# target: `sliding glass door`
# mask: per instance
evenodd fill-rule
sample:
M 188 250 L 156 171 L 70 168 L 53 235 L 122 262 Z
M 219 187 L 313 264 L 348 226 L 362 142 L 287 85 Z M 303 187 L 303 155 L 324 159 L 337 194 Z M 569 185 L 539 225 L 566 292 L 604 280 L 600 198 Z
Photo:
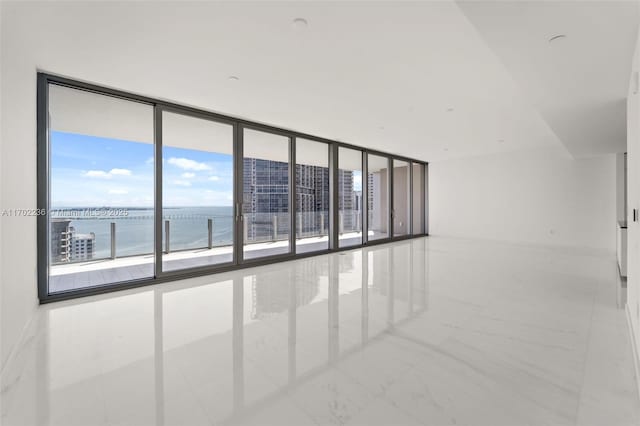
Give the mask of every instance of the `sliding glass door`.
M 410 234 L 411 224 L 411 210 L 410 206 L 411 200 L 410 188 L 411 174 L 409 162 L 396 159 L 393 160 L 393 208 L 392 212 L 393 222 L 393 237 L 402 237 Z
M 237 268 L 243 264 L 264 264 L 307 254 L 327 252 L 427 234 L 428 199 L 426 195 L 428 174 L 427 164 L 322 138 L 38 72 L 38 144 L 38 210 L 16 210 L 15 215 L 38 214 L 38 295 L 41 301 L 52 301 Z
M 249 128 L 242 128 L 242 139 L 242 215 L 241 219 L 243 259 L 248 260 L 291 253 L 291 192 L 290 185 L 292 173 L 290 161 L 290 148 L 291 142 L 290 137 Z
M 389 158 L 377 155 L 368 154 L 367 159 L 367 183 L 368 241 L 371 241 L 389 238 L 389 215 L 390 209 L 389 196 L 390 162 Z
M 412 235 L 421 235 L 425 233 L 425 206 L 426 208 L 425 199 L 425 169 L 423 164 L 414 162 L 412 165 Z
M 338 152 L 338 219 L 339 247 L 357 246 L 362 244 L 362 217 L 363 213 L 362 202 L 362 151 L 340 147 Z
M 295 144 L 296 162 L 296 176 L 295 180 L 296 190 L 296 253 L 305 253 L 329 249 L 329 221 L 330 217 L 329 174 L 329 144 L 300 138 L 296 138 Z
M 146 104 L 52 84 L 48 88 L 47 114 L 48 118 L 47 163 L 48 191 L 45 204 L 40 206 L 44 221 L 44 237 L 46 268 L 49 294 L 70 292 L 95 287 L 152 278 L 154 274 L 154 164 L 153 106 Z
M 233 161 L 233 143 L 234 126 L 183 112 L 162 110 L 162 271 L 170 271 L 233 263 L 234 232 L 233 195 L 234 184 Z

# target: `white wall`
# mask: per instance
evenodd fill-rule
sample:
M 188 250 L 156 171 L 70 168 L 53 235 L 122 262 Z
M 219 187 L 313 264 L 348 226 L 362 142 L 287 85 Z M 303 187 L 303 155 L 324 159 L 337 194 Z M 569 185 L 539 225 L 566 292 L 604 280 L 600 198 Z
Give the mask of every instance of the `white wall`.
M 4 103 L 0 101 L 0 213 L 4 210 L 4 206 L 1 183 L 5 180 L 2 172 L 3 168 L 2 153 L 3 141 L 4 139 L 2 121 L 2 104 Z M 4 323 L 4 319 L 2 314 L 3 310 L 3 277 L 1 272 L 2 266 L 2 240 L 3 242 L 2 225 L 3 221 L 0 216 L 0 322 Z M 2 338 L 3 334 L 0 328 L 0 372 L 2 371 L 5 364 L 5 351 Z M 3 37 L 4 35 L 2 29 L 2 8 L 0 5 L 0 64 L 2 63 L 3 57 Z M 3 98 L 2 85 L 0 81 L 0 100 Z
M 0 140 L 2 155 L 0 159 L 0 197 L 3 209 L 27 209 L 36 207 L 36 61 L 33 55 L 34 51 L 27 46 L 21 47 L 19 35 L 12 26 L 22 24 L 12 22 L 12 14 L 2 4 L 0 39 L 2 56 L 0 60 L 1 126 Z M 0 283 L 2 290 L 0 310 L 0 354 L 3 367 L 37 305 L 36 274 L 36 217 L 0 217 L 2 233 L 0 240 Z
M 640 340 L 640 222 L 633 222 L 633 209 L 640 209 L 640 100 L 634 76 L 640 69 L 640 35 L 639 37 L 633 61 L 627 104 L 627 217 L 628 229 L 627 290 L 627 312 L 632 335 L 635 340 L 636 348 Z M 636 375 L 640 385 L 640 373 Z M 640 364 L 640 355 L 635 361 Z
M 502 154 L 432 163 L 429 166 L 430 235 L 436 235 L 499 240 L 548 245 L 558 245 L 604 249 L 612 253 L 615 249 L 616 202 L 615 197 L 615 155 L 576 160 L 569 157 L 564 150 L 560 148 Z

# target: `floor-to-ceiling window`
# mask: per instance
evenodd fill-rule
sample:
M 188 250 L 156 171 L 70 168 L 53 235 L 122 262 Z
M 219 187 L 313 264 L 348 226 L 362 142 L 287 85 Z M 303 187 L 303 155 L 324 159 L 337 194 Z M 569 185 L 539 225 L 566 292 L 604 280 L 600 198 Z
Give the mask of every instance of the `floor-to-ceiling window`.
M 162 270 L 167 271 L 229 263 L 233 261 L 234 224 L 233 205 L 233 125 L 164 110 L 162 116 L 162 220 Z
M 48 256 L 49 294 L 147 278 L 154 276 L 154 166 L 153 106 L 52 84 L 48 88 L 49 102 L 47 111 L 49 118 L 48 139 L 49 181 L 46 241 Z
M 410 196 L 410 188 L 411 176 L 409 162 L 395 159 L 393 159 L 393 236 L 404 236 L 410 234 L 411 221 Z
M 362 152 L 358 150 L 343 147 L 339 147 L 338 156 L 338 221 L 339 247 L 353 246 L 362 244 L 362 215 L 363 211 L 362 200 Z
M 329 249 L 329 214 L 330 210 L 329 183 L 329 146 L 325 143 L 313 141 L 307 139 L 297 138 L 295 151 L 296 159 L 296 253 L 303 253 Z
M 421 235 L 425 233 L 425 174 L 424 164 L 413 162 L 411 167 L 412 173 L 412 235 Z
M 243 259 L 249 259 L 289 253 L 291 249 L 290 244 L 290 165 L 289 161 L 290 139 L 282 135 L 244 128 L 243 133 L 243 173 L 242 178 L 243 198 L 242 202 L 243 250 Z
M 426 233 L 426 164 L 378 152 L 231 117 L 40 73 L 38 79 L 38 272 L 39 298 L 45 301 L 231 269 L 244 263 L 259 264 L 292 258 L 296 255 L 360 246 L 365 242 Z
M 429 172 L 429 168 L 428 164 L 423 164 L 424 168 L 424 234 L 427 235 L 429 234 Z
M 368 219 L 367 223 L 368 229 L 368 241 L 389 238 L 389 158 L 368 153 L 367 160 L 367 203 Z

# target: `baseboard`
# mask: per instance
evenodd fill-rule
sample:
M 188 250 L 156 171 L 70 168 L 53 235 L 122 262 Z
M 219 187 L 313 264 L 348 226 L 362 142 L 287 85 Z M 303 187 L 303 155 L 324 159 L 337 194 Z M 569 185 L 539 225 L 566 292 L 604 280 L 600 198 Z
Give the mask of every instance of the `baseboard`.
M 617 263 L 616 252 L 615 248 L 596 247 L 566 243 L 554 243 L 535 241 L 500 239 L 484 237 L 473 237 L 455 234 L 439 234 L 430 232 L 427 236 L 437 239 L 449 239 L 465 241 L 488 242 L 492 243 L 505 244 L 527 248 L 531 248 L 557 250 L 580 250 L 591 255 L 600 256 L 606 256 L 612 258 L 613 261 Z
M 627 303 L 625 309 L 626 313 L 631 344 L 635 373 L 638 395 L 640 400 L 640 354 L 638 351 L 638 346 L 636 341 L 634 329 L 631 318 L 631 313 L 629 309 L 629 305 Z

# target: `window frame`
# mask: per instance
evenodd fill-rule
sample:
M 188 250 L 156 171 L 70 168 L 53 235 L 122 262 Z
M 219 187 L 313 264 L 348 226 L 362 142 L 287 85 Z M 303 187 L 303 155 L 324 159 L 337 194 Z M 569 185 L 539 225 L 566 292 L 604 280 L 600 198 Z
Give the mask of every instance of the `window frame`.
M 327 157 L 327 167 L 329 171 L 329 179 L 331 179 L 331 144 L 325 141 L 310 137 L 302 137 L 297 135 L 293 137 L 292 153 L 293 165 L 293 191 L 294 207 L 297 206 L 297 189 L 296 185 L 297 179 L 297 169 L 298 163 L 297 159 L 298 145 L 298 138 L 306 141 L 325 145 Z M 297 250 L 297 225 L 298 227 L 297 220 L 298 211 L 294 208 L 294 213 L 293 224 L 296 226 L 295 231 L 293 251 L 294 255 L 298 255 Z M 319 250 L 304 251 L 299 254 L 306 255 L 310 253 L 317 254 L 325 254 L 330 252 L 330 241 L 328 241 L 327 247 Z M 329 201 L 328 223 L 331 221 L 331 211 L 333 203 L 333 199 L 331 195 L 331 182 L 328 183 Z M 329 223 L 327 233 L 328 238 L 331 239 L 331 227 Z
M 37 217 L 37 277 L 38 297 L 41 304 L 139 287 L 291 260 L 348 250 L 360 249 L 366 246 L 428 236 L 428 162 L 287 129 L 179 104 L 43 72 L 37 72 L 37 208 L 47 213 Z M 55 293 L 49 293 L 49 218 L 50 194 L 49 85 L 56 85 L 150 105 L 155 109 L 153 125 L 155 161 L 154 182 L 154 220 L 155 276 L 153 277 Z M 222 123 L 233 125 L 234 180 L 233 178 L 235 232 L 233 245 L 234 261 L 230 264 L 213 265 L 173 271 L 161 272 L 162 258 L 162 156 L 162 111 L 171 112 Z M 242 225 L 238 220 L 238 201 L 242 199 L 242 133 L 245 128 L 281 135 L 289 138 L 289 212 L 290 216 L 289 253 L 263 257 L 245 262 L 242 258 L 242 241 L 238 232 Z M 367 164 L 368 154 L 386 157 L 392 165 L 394 159 L 424 165 L 424 233 L 393 237 L 393 220 L 390 220 L 389 238 L 368 241 Z M 329 249 L 296 253 L 296 150 L 296 138 L 328 144 L 329 156 Z M 363 201 L 361 225 L 363 230 L 361 244 L 343 247 L 338 246 L 338 147 L 359 150 L 362 154 L 362 187 Z M 393 200 L 393 169 L 391 166 L 388 195 L 391 209 Z M 410 218 L 414 212 L 410 206 Z
M 364 152 L 365 162 L 366 176 L 363 180 L 363 192 L 366 188 L 366 203 L 365 208 L 366 212 L 365 216 L 367 229 L 366 236 L 366 244 L 376 244 L 393 242 L 394 238 L 392 231 L 393 224 L 392 207 L 393 186 L 392 176 L 393 172 L 392 167 L 394 157 L 387 154 L 381 154 L 374 151 Z M 369 222 L 368 224 L 369 214 L 369 201 L 368 197 L 369 193 L 369 181 L 368 177 L 369 173 L 369 156 L 375 156 L 380 158 L 384 158 L 387 162 L 387 173 L 388 175 L 385 184 L 387 188 L 387 210 L 385 219 L 387 223 L 387 237 L 369 240 L 368 232 Z
M 164 231 L 163 224 L 163 173 L 163 151 L 164 143 L 162 135 L 163 129 L 163 113 L 169 113 L 231 126 L 233 135 L 232 145 L 233 163 L 238 150 L 236 137 L 237 125 L 234 121 L 210 117 L 207 113 L 197 111 L 185 110 L 169 105 L 154 105 L 154 179 L 155 183 L 154 196 L 154 240 L 155 278 L 169 278 L 191 272 L 213 273 L 238 264 L 235 248 L 235 241 L 238 237 L 236 227 L 232 227 L 233 239 L 233 250 L 231 262 L 197 266 L 181 269 L 163 270 L 163 235 Z M 235 213 L 237 177 L 234 172 L 232 188 L 233 196 L 233 213 Z
M 391 156 L 390 160 L 391 174 L 390 188 L 391 224 L 391 241 L 397 241 L 411 238 L 415 236 L 424 236 L 422 235 L 413 235 L 412 231 L 413 219 L 413 199 L 412 195 L 413 189 L 413 181 L 412 164 L 421 162 L 402 157 L 396 156 Z M 396 211 L 395 198 L 395 187 L 394 178 L 396 161 L 407 163 L 407 202 L 405 206 L 408 210 L 408 220 L 406 233 L 396 235 L 394 227 Z

